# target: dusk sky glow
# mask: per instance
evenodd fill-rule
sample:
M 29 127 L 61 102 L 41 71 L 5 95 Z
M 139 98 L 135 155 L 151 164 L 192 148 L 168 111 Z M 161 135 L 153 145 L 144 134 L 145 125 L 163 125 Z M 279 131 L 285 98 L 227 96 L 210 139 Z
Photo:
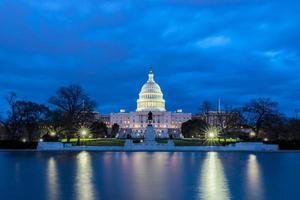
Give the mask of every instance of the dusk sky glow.
M 141 87 L 146 80 L 149 67 L 153 67 L 156 82 L 162 87 L 167 109 L 172 111 L 178 108 L 195 113 L 203 100 L 209 100 L 217 104 L 219 97 L 225 105 L 238 107 L 248 100 L 259 97 L 269 97 L 279 102 L 281 112 L 293 117 L 295 108 L 300 109 L 300 33 L 299 18 L 300 2 L 295 0 L 286 1 L 280 0 L 161 0 L 137 1 L 63 0 L 1 0 L 0 8 L 0 115 L 4 115 L 8 107 L 4 98 L 10 91 L 16 92 L 19 98 L 42 103 L 46 103 L 59 87 L 71 84 L 80 84 L 98 104 L 98 111 L 105 113 L 115 112 L 122 108 L 131 111 L 136 110 L 136 101 Z

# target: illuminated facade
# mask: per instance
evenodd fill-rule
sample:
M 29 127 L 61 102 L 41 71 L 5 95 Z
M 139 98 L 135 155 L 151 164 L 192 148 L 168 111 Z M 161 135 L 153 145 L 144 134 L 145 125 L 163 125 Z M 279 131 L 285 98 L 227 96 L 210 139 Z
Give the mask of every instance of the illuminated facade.
M 165 105 L 165 101 L 160 86 L 156 83 L 154 79 L 154 75 L 152 69 L 151 69 L 148 75 L 148 80 L 143 86 L 139 94 L 139 97 L 137 101 L 137 107 L 136 111 L 132 112 L 124 112 L 126 111 L 121 109 L 119 113 L 110 113 L 110 123 L 111 125 L 115 123 L 119 125 L 120 129 L 119 136 L 121 137 L 125 137 L 129 134 L 133 137 L 142 137 L 145 131 L 148 124 L 147 120 L 149 111 L 153 112 L 153 125 L 155 129 L 157 137 L 166 138 L 171 134 L 175 137 L 179 137 L 181 130 L 181 126 L 183 122 L 190 120 L 192 116 L 191 113 L 183 113 L 180 109 L 175 112 L 166 111 Z
M 165 101 L 163 98 L 163 94 L 160 87 L 154 80 L 154 75 L 152 69 L 151 69 L 148 75 L 148 80 L 143 86 L 139 94 L 139 98 L 137 101 L 137 112 L 146 111 L 166 111 L 165 106 Z

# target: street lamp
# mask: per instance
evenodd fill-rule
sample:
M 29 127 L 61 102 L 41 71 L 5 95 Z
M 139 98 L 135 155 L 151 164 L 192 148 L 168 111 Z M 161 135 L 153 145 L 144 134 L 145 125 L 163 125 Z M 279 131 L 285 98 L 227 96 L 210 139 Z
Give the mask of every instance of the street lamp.
M 84 138 L 87 134 L 87 130 L 82 130 L 81 133 L 81 134 Z
M 53 130 L 51 133 L 50 131 L 50 136 L 54 137 L 56 134 Z
M 80 137 L 85 138 L 88 136 L 89 132 L 90 132 L 88 128 L 84 127 L 82 127 L 78 132 L 78 144 L 80 144 Z
M 256 135 L 257 134 L 253 131 L 250 132 L 250 137 L 255 137 Z
M 209 132 L 208 135 L 208 137 L 212 139 L 213 137 L 214 139 L 215 135 L 213 132 Z
M 218 135 L 220 131 L 218 127 L 214 126 L 210 126 L 206 127 L 205 131 L 204 129 L 205 136 L 207 139 L 211 139 L 218 138 Z

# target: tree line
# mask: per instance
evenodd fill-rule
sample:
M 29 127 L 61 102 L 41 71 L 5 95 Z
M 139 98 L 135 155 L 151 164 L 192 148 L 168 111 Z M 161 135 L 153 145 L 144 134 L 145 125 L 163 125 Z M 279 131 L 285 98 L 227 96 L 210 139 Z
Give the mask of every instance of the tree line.
M 85 137 L 89 136 L 94 138 L 107 137 L 115 137 L 119 130 L 119 124 L 113 124 L 110 130 L 103 121 L 98 120 L 95 112 L 96 104 L 81 86 L 77 85 L 71 85 L 59 88 L 55 94 L 49 98 L 47 105 L 25 100 L 18 100 L 16 93 L 10 93 L 6 98 L 9 108 L 7 112 L 7 116 L 1 116 L 0 121 L 5 130 L 5 134 L 9 140 L 21 140 L 25 138 L 30 141 L 36 141 L 41 138 L 48 140 L 57 140 L 60 138 L 66 138 L 69 142 L 71 138 L 80 137 L 82 133 L 89 132 Z M 265 139 L 274 141 L 279 140 L 300 140 L 300 120 L 296 118 L 288 118 L 278 111 L 278 103 L 268 98 L 257 98 L 245 103 L 241 108 L 233 108 L 227 106 L 224 110 L 212 112 L 213 108 L 212 103 L 208 101 L 204 101 L 200 107 L 198 117 L 183 123 L 181 128 L 184 137 L 201 137 L 205 129 L 212 124 L 211 120 L 213 119 L 213 124 L 219 127 L 219 136 L 239 138 L 247 140 L 260 140 Z
M 56 94 L 49 98 L 49 105 L 40 104 L 32 101 L 18 100 L 16 93 L 11 93 L 5 98 L 9 106 L 6 117 L 2 116 L 1 121 L 2 126 L 4 126 L 5 132 L 9 140 L 17 140 L 26 139 L 30 141 L 36 141 L 42 137 L 47 140 L 56 140 L 59 138 L 66 138 L 69 142 L 71 138 L 80 137 L 81 130 L 88 130 L 88 135 L 95 138 L 104 137 L 114 137 L 118 131 L 119 128 L 117 124 L 113 125 L 112 131 L 108 131 L 108 128 L 104 122 L 97 120 L 95 111 L 96 105 L 95 101 L 92 100 L 81 86 L 77 85 L 71 85 L 62 87 L 57 90 Z
M 279 112 L 278 103 L 268 98 L 257 98 L 245 103 L 241 108 L 234 108 L 228 107 L 221 111 L 212 112 L 213 108 L 212 104 L 208 101 L 203 102 L 199 110 L 199 118 L 194 119 L 183 123 L 182 128 L 183 135 L 186 137 L 201 137 L 206 127 L 211 125 L 212 122 L 208 120 L 214 119 L 214 125 L 218 126 L 220 131 L 219 136 L 239 138 L 246 140 L 259 140 L 280 141 L 287 140 L 285 141 L 300 140 L 300 120 L 296 117 L 290 118 Z

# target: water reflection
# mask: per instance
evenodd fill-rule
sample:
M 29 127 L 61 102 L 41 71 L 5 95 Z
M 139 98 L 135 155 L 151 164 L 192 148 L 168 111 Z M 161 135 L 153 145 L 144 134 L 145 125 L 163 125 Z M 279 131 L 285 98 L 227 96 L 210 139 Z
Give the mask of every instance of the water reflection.
M 154 192 L 155 188 L 160 188 L 159 184 L 160 182 L 155 183 L 151 182 L 156 179 L 156 174 L 154 173 L 156 166 L 155 167 L 156 161 L 152 160 L 153 156 L 153 153 L 140 153 L 138 154 L 133 154 L 131 158 L 132 166 L 134 166 L 134 170 L 132 172 L 133 187 L 135 191 L 134 194 L 133 199 L 151 199 L 150 197 L 157 194 L 161 194 L 160 193 Z M 147 176 L 151 173 L 151 177 Z M 152 186 L 156 185 L 156 187 Z
M 218 153 L 214 152 L 208 152 L 202 166 L 201 177 L 201 189 L 200 187 L 201 194 L 200 199 L 211 200 L 223 200 L 230 199 L 230 193 L 228 187 L 228 185 L 222 164 L 221 160 L 219 158 Z
M 181 194 L 173 189 L 177 186 L 180 187 L 177 183 L 177 181 L 173 182 L 169 181 L 177 179 L 169 174 L 172 174 L 169 169 L 170 166 L 168 162 L 169 154 L 165 153 L 135 153 L 130 156 L 131 159 L 129 164 L 131 169 L 127 174 L 131 183 L 132 197 L 130 198 L 127 197 L 126 199 L 141 199 L 145 200 L 162 199 L 174 199 L 174 193 Z
M 94 200 L 95 198 L 95 192 L 92 180 L 93 178 L 93 172 L 90 153 L 86 152 L 80 152 L 77 157 L 77 165 L 75 190 L 77 194 L 76 198 L 80 200 Z
M 262 177 L 261 170 L 259 164 L 257 160 L 257 156 L 253 154 L 250 154 L 248 158 L 247 165 L 247 177 L 246 192 L 248 193 L 247 198 L 248 199 L 263 199 L 264 195 L 263 196 L 262 184 L 261 175 Z
M 47 185 L 48 195 L 48 199 L 52 200 L 53 199 L 59 199 L 59 183 L 58 178 L 57 165 L 56 160 L 52 157 L 50 158 L 49 159 L 47 165 Z
M 14 173 L 15 181 L 16 182 L 18 182 L 20 179 L 20 163 L 17 162 L 14 167 L 15 167 Z
M 276 200 L 283 199 L 297 199 L 300 195 L 300 191 L 297 184 L 300 176 L 299 168 L 300 164 L 300 153 L 253 153 L 239 152 L 208 153 L 204 152 L 192 153 L 188 152 L 168 153 L 158 152 L 154 153 L 136 152 L 127 153 L 95 152 L 10 152 L 0 152 L 0 168 L 2 172 L 0 176 L 0 183 L 1 199 L 14 199 L 18 200 L 25 199 L 53 200 L 60 199 L 75 199 L 86 200 L 99 198 L 116 200 L 123 199 L 137 200 L 170 199 L 174 200 L 189 199 L 243 199 L 248 200 L 272 199 Z M 277 174 L 281 171 L 286 173 Z

